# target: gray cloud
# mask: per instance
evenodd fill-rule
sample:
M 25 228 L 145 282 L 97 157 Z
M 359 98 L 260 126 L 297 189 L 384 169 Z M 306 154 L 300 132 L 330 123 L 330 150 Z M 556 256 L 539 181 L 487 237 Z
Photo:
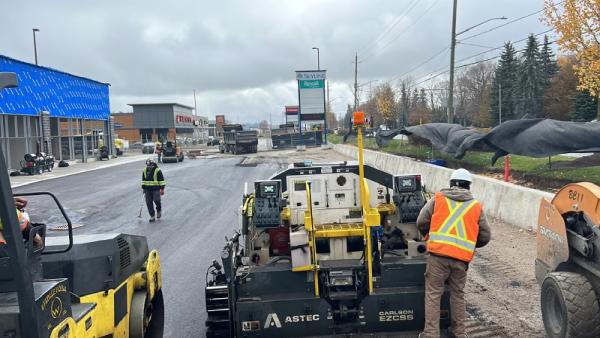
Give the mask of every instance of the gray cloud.
M 75 1 L 4 1 L 0 13 L 0 53 L 23 60 L 32 60 L 31 28 L 39 27 L 38 44 L 40 64 L 111 83 L 111 105 L 113 110 L 128 110 L 127 103 L 168 100 L 193 105 L 192 90 L 197 89 L 199 114 L 213 116 L 217 113 L 231 114 L 243 122 L 280 115 L 284 105 L 297 103 L 294 69 L 316 69 L 316 54 L 310 47 L 321 47 L 321 66 L 328 71 L 334 110 L 341 113 L 352 100 L 349 84 L 353 81 L 353 53 L 358 50 L 360 59 L 359 72 L 360 82 L 375 79 L 382 81 L 406 72 L 448 44 L 450 39 L 451 0 L 405 0 L 401 1 L 371 0 L 335 0 L 205 1 L 189 0 L 167 1 Z M 460 30 L 489 18 L 503 15 L 513 19 L 542 8 L 543 0 L 461 0 L 459 4 L 458 26 Z M 538 33 L 546 29 L 535 16 L 482 36 L 469 42 L 490 46 L 501 45 L 504 41 L 522 39 L 530 32 Z M 442 55 L 409 75 L 416 78 L 448 64 L 448 58 Z M 478 47 L 459 45 L 456 57 L 461 58 L 485 50 Z M 389 34 L 376 41 L 380 33 L 398 21 Z M 494 52 L 481 57 L 488 57 L 498 54 Z M 495 23 L 488 23 L 485 28 L 493 27 Z

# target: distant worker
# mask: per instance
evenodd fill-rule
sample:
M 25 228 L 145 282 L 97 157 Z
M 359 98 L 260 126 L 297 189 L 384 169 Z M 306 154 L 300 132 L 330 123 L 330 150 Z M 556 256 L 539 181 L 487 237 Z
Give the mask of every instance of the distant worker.
M 434 198 L 428 201 L 419 214 L 417 224 L 421 233 L 426 236 L 429 255 L 427 261 L 425 276 L 425 324 L 424 331 L 418 337 L 435 338 L 440 337 L 440 303 L 446 281 L 450 288 L 450 307 L 452 334 L 456 337 L 466 337 L 466 330 L 465 326 L 466 314 L 464 295 L 464 288 L 466 283 L 468 265 L 471 261 L 477 248 L 485 246 L 491 240 L 491 231 L 484 213 L 482 204 L 474 199 L 470 191 L 472 176 L 470 172 L 465 169 L 457 169 L 452 173 L 450 181 L 450 188 L 444 189 L 436 193 Z
M 155 153 L 157 156 L 158 162 L 161 163 L 162 163 L 162 156 L 163 148 L 162 141 L 157 141 L 155 147 Z
M 162 171 L 154 160 L 148 159 L 146 162 L 146 166 L 143 171 L 142 176 L 142 189 L 144 190 L 145 200 L 150 217 L 150 222 L 154 222 L 157 218 L 160 219 L 162 209 L 161 200 L 161 196 L 164 195 L 166 184 Z M 154 205 L 156 205 L 156 218 L 155 215 Z

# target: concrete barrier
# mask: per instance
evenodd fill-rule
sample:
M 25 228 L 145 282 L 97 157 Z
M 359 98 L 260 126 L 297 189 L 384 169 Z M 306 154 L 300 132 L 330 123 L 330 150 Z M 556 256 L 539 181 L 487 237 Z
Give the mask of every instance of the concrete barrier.
M 552 198 L 554 194 L 520 186 L 479 175 L 475 175 L 472 190 L 474 197 L 483 203 L 486 214 L 500 219 L 508 223 L 525 229 L 537 227 L 538 210 L 541 197 Z M 428 191 L 437 191 L 448 186 L 449 179 L 453 170 L 404 157 L 371 150 L 364 150 L 365 163 L 392 174 L 402 174 L 417 173 L 422 174 L 424 183 Z M 357 150 L 354 146 L 335 144 L 334 150 L 349 157 L 357 158 Z

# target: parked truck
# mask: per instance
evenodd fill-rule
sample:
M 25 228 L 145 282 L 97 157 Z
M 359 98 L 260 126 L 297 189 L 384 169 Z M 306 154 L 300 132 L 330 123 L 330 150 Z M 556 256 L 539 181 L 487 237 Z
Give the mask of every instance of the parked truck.
M 234 154 L 245 153 L 256 153 L 258 146 L 258 133 L 255 131 L 244 131 L 242 126 L 239 124 L 225 124 L 223 127 L 223 139 L 219 145 L 219 149 L 221 153 L 230 152 Z

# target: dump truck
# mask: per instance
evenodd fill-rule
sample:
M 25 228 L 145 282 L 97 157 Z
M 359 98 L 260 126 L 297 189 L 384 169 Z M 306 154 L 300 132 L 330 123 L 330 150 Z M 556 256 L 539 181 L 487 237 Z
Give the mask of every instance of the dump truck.
M 600 337 L 600 186 L 587 182 L 569 184 L 560 189 L 551 200 L 543 198 L 539 209 L 537 239 L 537 257 L 535 263 L 535 272 L 536 278 L 541 287 L 541 306 L 543 323 L 548 337 L 553 338 L 580 337 Z
M 219 146 L 220 153 L 230 152 L 234 154 L 245 153 L 256 153 L 258 148 L 258 135 L 257 131 L 244 131 L 242 125 L 238 124 L 226 124 L 222 126 L 223 130 L 223 138 Z
M 155 250 L 149 250 L 146 237 L 123 234 L 106 234 L 74 236 L 72 223 L 57 197 L 49 192 L 37 192 L 13 194 L 4 161 L 0 161 L 0 232 L 5 241 L 0 242 L 0 337 L 55 338 L 90 337 L 163 337 L 164 307 L 162 292 L 162 277 L 159 253 Z M 69 236 L 46 237 L 46 224 L 32 219 L 30 225 L 22 232 L 20 228 L 13 196 L 22 198 L 41 197 L 52 198 L 63 219 Z M 16 75 L 12 73 L 0 73 L 0 89 L 17 86 Z M 0 147 L 0 159 L 5 157 Z
M 363 164 L 363 125 L 357 123 L 358 163 L 348 162 L 314 164 L 308 161 L 296 163 L 267 179 L 254 182 L 254 192 L 244 192 L 240 209 L 240 229 L 227 239 L 218 259 L 212 260 L 206 272 L 205 300 L 207 313 L 206 326 L 208 337 L 307 337 L 360 334 L 383 335 L 415 335 L 424 328 L 425 271 L 427 250 L 425 241 L 417 229 L 416 218 L 427 200 L 420 174 L 394 175 Z M 445 289 L 441 303 L 441 328 L 446 336 L 449 328 L 449 292 Z

